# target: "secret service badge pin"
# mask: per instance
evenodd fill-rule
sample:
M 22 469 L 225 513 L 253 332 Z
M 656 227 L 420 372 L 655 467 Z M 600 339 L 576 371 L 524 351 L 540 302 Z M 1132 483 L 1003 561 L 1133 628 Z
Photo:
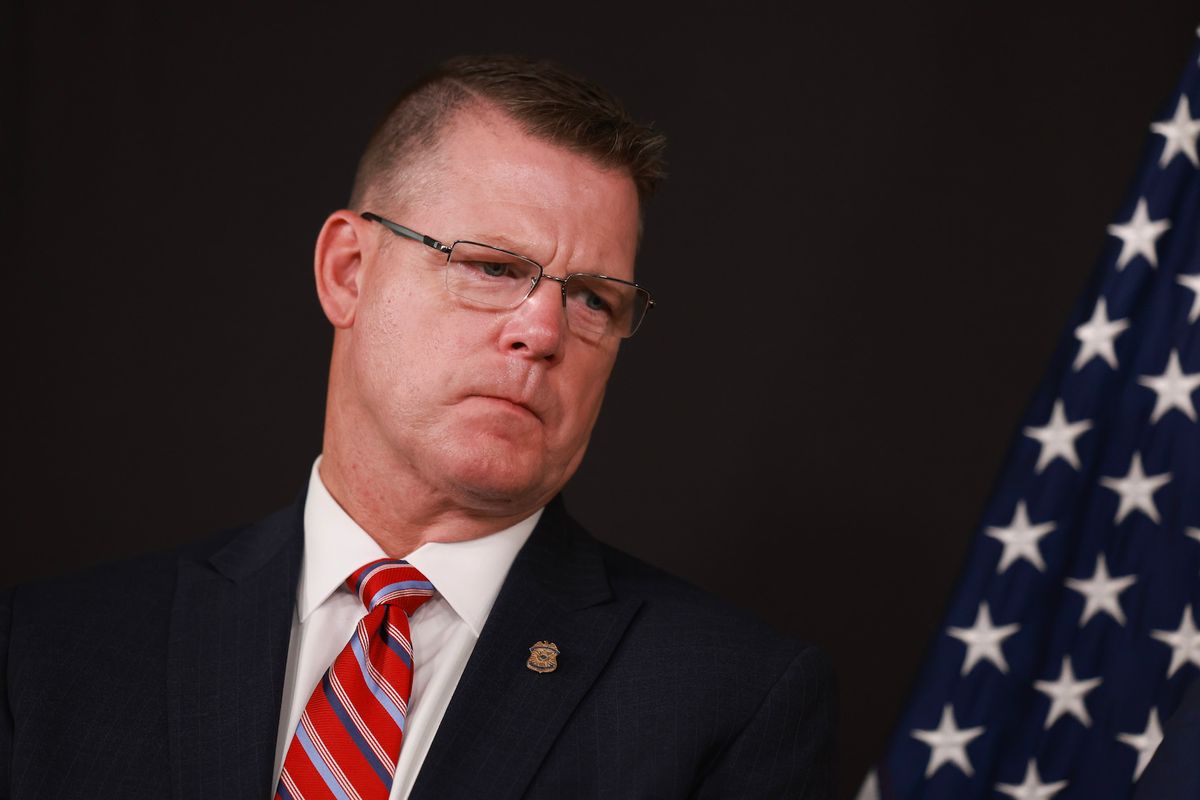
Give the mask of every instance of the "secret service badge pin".
M 538 673 L 547 673 L 555 671 L 558 666 L 557 657 L 561 652 L 555 643 L 547 641 L 538 641 L 529 648 L 530 655 L 527 660 L 526 665 L 528 669 Z

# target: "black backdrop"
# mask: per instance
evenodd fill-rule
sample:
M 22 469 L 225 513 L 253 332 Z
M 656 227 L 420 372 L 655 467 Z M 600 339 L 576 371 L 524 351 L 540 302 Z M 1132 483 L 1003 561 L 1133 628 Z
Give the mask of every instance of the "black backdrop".
M 325 214 L 344 203 L 357 154 L 376 117 L 403 83 L 454 52 L 511 51 L 555 58 L 604 83 L 670 135 L 671 179 L 651 206 L 639 273 L 660 301 L 644 332 L 624 348 L 587 461 L 567 491 L 570 508 L 603 538 L 756 611 L 784 629 L 821 642 L 835 659 L 842 688 L 842 789 L 848 795 L 880 748 L 916 671 L 1022 411 L 1106 240 L 1103 227 L 1118 211 L 1152 120 L 1159 118 L 1200 23 L 1192 0 L 1171 3 L 1017 9 L 1008 4 L 882 4 L 876 10 L 707 1 L 667 11 L 646 3 L 604 6 L 380 3 L 211 5 L 201 12 L 173 13 L 159 3 L 15 3 L 0 27 L 3 91 L 4 352 L 9 375 L 1 585 L 188 539 L 286 504 L 300 490 L 319 447 L 330 333 L 313 295 L 310 248 Z

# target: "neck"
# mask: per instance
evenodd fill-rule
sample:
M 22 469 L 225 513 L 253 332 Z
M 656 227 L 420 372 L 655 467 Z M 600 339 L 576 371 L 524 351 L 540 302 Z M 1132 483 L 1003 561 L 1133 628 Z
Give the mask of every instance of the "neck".
M 377 542 L 389 557 L 402 558 L 428 542 L 455 542 L 476 539 L 501 531 L 531 516 L 538 508 L 523 508 L 508 513 L 496 509 L 478 510 L 432 491 L 404 469 L 379 470 L 342 450 L 326 435 L 319 473 L 323 483 L 330 494 L 355 522 Z

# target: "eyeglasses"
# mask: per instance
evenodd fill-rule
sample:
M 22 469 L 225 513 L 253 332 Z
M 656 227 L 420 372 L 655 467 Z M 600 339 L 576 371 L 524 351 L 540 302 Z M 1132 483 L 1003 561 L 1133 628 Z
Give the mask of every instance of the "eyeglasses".
M 560 284 L 563 305 L 569 329 L 582 337 L 595 341 L 607 336 L 632 337 L 654 304 L 648 291 L 635 283 L 597 274 L 573 273 L 561 278 L 546 274 L 542 266 L 533 260 L 507 250 L 476 242 L 459 240 L 449 245 L 370 212 L 360 214 L 364 219 L 380 223 L 395 235 L 419 242 L 446 256 L 445 285 L 450 293 L 476 304 L 503 309 L 515 308 L 525 301 L 545 278 Z

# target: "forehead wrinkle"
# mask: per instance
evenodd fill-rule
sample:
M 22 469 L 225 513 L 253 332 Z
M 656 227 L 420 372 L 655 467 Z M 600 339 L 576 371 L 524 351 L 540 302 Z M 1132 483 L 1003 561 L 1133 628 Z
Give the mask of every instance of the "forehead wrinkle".
M 569 268 L 560 268 L 555 263 L 561 250 L 559 237 L 554 237 L 547 248 L 541 250 L 528 239 L 520 239 L 489 226 L 485 228 L 467 227 L 468 233 L 454 232 L 450 242 L 463 241 L 494 247 L 527 259 L 539 265 L 548 273 L 560 277 L 572 274 L 605 275 L 611 276 L 620 271 L 614 263 L 605 259 L 603 254 L 585 253 L 581 256 L 577 255 L 579 248 L 578 236 L 574 240 L 576 245 L 567 259 Z M 582 266 L 578 263 L 582 258 L 587 261 Z
M 512 121 L 504 118 L 466 121 L 459 115 L 458 122 L 441 136 L 429 201 L 414 209 L 413 220 L 429 220 L 429 232 L 444 242 L 471 241 L 502 249 L 532 260 L 556 276 L 571 273 L 607 274 L 622 277 L 632 273 L 637 235 L 631 248 L 609 237 L 621 234 L 619 218 L 578 220 L 570 211 L 579 204 L 595 204 L 599 190 L 609 191 L 612 178 L 625 179 L 633 192 L 633 182 L 627 175 L 607 169 L 588 158 L 521 133 L 510 141 Z M 472 126 L 482 133 L 485 142 L 501 140 L 500 153 L 490 153 L 485 168 L 479 170 L 472 159 L 479 151 L 477 142 L 460 154 Z M 600 201 L 597 214 L 625 213 L 612 199 Z
M 456 235 L 455 241 L 468 241 L 509 251 L 518 255 L 537 261 L 531 254 L 532 250 L 524 243 L 513 238 L 503 233 L 493 232 L 475 233 L 462 236 Z M 489 230 L 487 229 L 472 229 L 476 230 Z
M 482 226 L 476 227 L 472 224 L 467 228 L 468 234 L 455 233 L 455 239 L 475 242 L 505 250 L 535 262 L 544 268 L 548 268 L 557 256 L 560 248 L 561 230 L 545 230 L 545 226 L 541 226 L 528 222 L 515 224 L 517 228 L 523 229 L 514 234 L 511 228 L 495 228 L 496 222 L 489 222 Z M 557 228 L 557 223 L 548 227 Z

